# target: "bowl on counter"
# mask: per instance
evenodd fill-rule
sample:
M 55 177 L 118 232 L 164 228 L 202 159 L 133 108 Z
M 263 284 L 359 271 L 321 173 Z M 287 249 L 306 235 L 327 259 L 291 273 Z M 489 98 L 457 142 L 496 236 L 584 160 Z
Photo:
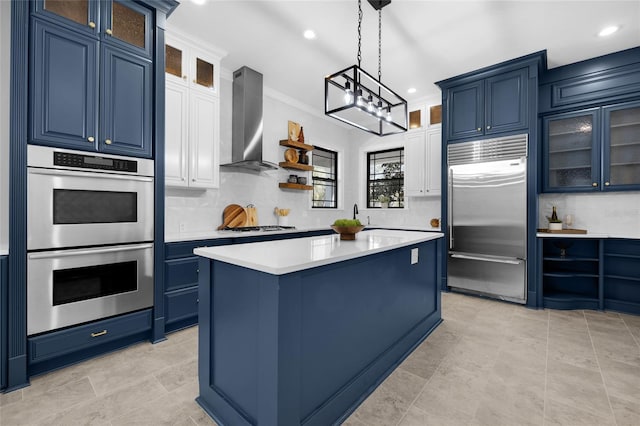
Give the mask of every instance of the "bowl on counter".
M 354 226 L 341 226 L 331 225 L 331 227 L 336 233 L 340 234 L 340 240 L 356 240 L 356 234 L 366 227 L 364 225 Z

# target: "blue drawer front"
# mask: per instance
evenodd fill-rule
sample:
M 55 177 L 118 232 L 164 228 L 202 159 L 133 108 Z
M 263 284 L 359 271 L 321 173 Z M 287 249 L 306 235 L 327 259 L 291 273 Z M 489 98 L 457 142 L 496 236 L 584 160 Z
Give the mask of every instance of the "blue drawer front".
M 85 325 L 46 334 L 28 339 L 29 359 L 31 363 L 39 362 L 54 358 L 69 353 L 74 352 L 129 336 L 151 330 L 151 310 L 149 309 L 104 320 Z
M 165 291 L 171 291 L 183 288 L 197 286 L 198 282 L 198 257 L 193 256 L 183 259 L 179 259 L 169 260 L 165 262 Z
M 196 287 L 172 292 L 165 295 L 165 316 L 166 324 L 170 324 L 174 322 L 184 320 L 190 318 L 194 318 L 194 325 L 197 321 L 198 309 L 198 288 Z

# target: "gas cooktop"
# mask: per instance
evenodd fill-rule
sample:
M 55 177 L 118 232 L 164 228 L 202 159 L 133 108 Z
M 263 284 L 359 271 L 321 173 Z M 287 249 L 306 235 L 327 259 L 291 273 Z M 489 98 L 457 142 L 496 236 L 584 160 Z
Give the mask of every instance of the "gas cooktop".
M 295 229 L 295 226 L 291 226 L 269 225 L 262 226 L 255 226 L 233 227 L 226 227 L 221 230 L 226 231 L 241 232 L 258 231 L 273 231 L 288 230 Z

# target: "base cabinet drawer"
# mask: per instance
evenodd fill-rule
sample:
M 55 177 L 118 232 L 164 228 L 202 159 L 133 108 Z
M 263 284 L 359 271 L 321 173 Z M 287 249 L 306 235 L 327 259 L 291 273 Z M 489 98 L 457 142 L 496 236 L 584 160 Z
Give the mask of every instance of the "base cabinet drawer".
M 151 330 L 152 317 L 150 309 L 141 311 L 83 325 L 34 337 L 28 339 L 29 359 L 30 364 L 44 361 L 74 352 L 77 352 L 118 340 L 130 336 L 147 332 Z
M 166 326 L 169 331 L 195 324 L 197 323 L 198 309 L 198 289 L 196 285 L 195 287 L 165 293 L 165 316 Z

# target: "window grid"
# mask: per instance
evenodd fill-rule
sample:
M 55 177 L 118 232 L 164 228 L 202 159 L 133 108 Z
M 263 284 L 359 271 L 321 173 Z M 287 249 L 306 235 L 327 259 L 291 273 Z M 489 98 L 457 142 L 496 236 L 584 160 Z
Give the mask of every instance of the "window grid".
M 367 153 L 367 208 L 383 208 L 382 196 L 388 197 L 388 208 L 404 208 L 404 148 L 397 148 L 380 151 L 371 152 Z
M 338 157 L 337 152 L 315 146 L 312 157 L 314 169 L 312 173 L 313 189 L 312 208 L 337 208 L 337 199 L 338 195 L 337 180 L 338 180 L 337 167 Z

